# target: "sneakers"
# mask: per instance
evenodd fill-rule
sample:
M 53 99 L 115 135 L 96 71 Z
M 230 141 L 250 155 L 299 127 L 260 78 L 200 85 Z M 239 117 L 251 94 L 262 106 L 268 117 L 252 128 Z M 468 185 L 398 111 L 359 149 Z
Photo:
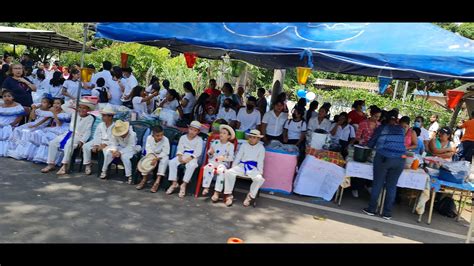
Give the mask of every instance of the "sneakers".
M 376 213 L 369 211 L 369 209 L 368 208 L 365 208 L 361 210 L 366 214 L 370 216 L 375 216 Z
M 358 190 L 354 189 L 353 191 L 352 189 L 352 196 L 356 198 L 358 198 L 359 197 Z
M 392 218 L 392 216 L 388 215 L 382 215 L 382 218 L 386 220 L 391 220 Z
M 92 171 L 92 168 L 90 164 L 86 165 L 85 166 L 85 174 L 87 175 L 91 175 Z

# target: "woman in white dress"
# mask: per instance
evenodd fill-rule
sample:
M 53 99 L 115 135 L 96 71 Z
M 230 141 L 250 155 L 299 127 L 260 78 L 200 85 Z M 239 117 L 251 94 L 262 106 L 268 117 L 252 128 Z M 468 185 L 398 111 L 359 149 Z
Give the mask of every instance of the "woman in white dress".
M 181 101 L 181 105 L 183 109 L 183 118 L 190 122 L 192 121 L 193 109 L 196 102 L 196 93 L 192 86 L 193 85 L 189 82 L 184 82 L 183 86 L 185 93 L 184 97 Z
M 24 107 L 15 101 L 13 96 L 11 92 L 5 89 L 2 94 L 4 103 L 0 107 L 0 157 L 5 156 L 8 148 L 8 141 L 12 135 L 13 129 L 16 126 L 20 123 L 26 113 Z

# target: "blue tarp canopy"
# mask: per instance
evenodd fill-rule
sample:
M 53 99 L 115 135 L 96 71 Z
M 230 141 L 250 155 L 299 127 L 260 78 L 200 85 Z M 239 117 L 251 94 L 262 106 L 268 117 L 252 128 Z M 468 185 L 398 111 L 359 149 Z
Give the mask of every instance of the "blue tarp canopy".
M 293 68 L 300 66 L 312 66 L 315 70 L 340 73 L 370 76 L 385 76 L 393 79 L 439 81 L 454 79 L 474 81 L 474 41 L 450 32 L 430 23 L 97 23 L 95 36 L 125 42 L 136 42 L 153 46 L 164 47 L 177 52 L 195 52 L 201 58 L 220 59 L 227 54 L 231 58 L 245 61 L 258 66 L 273 69 Z

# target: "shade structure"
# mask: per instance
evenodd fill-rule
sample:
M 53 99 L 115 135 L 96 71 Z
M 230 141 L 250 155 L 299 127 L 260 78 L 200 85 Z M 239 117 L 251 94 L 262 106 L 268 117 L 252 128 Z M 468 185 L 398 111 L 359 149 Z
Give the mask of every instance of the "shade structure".
M 36 47 L 43 47 L 48 48 L 57 49 L 61 51 L 65 51 L 82 52 L 82 43 L 56 33 L 54 31 L 38 30 L 28 29 L 24 28 L 8 27 L 0 26 L 0 42 L 7 43 L 24 45 Z M 96 48 L 86 48 L 86 52 L 91 53 Z
M 390 77 L 394 79 L 438 81 L 457 79 L 469 81 L 474 80 L 474 42 L 430 23 L 97 23 L 96 28 L 96 37 L 128 42 L 136 42 L 159 47 L 164 47 L 177 52 L 193 52 L 202 58 L 218 59 L 227 54 L 232 58 L 242 60 L 258 66 L 273 69 L 301 67 L 312 67 L 316 70 L 357 75 Z

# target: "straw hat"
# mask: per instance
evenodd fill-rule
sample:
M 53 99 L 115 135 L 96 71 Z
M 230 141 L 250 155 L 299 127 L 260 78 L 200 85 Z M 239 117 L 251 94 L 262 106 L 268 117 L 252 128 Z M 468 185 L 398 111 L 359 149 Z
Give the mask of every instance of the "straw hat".
M 248 134 L 247 132 L 246 135 L 260 138 L 262 138 L 265 136 L 261 135 L 261 134 L 259 130 L 253 129 L 255 130 L 251 130 Z
M 79 101 L 79 105 L 83 105 L 88 107 L 91 111 L 95 110 L 96 106 L 96 104 L 95 103 L 90 101 L 86 99 L 82 99 Z
M 235 137 L 235 132 L 232 127 L 231 127 L 227 125 L 220 125 L 219 128 L 219 130 L 225 129 L 229 131 L 230 133 L 230 140 L 233 140 Z
M 129 122 L 125 122 L 121 120 L 117 120 L 112 130 L 112 135 L 116 137 L 119 137 L 125 135 L 129 130 Z
M 202 124 L 198 121 L 192 121 L 189 127 L 192 127 L 200 130 L 202 126 Z
M 137 165 L 138 170 L 142 173 L 146 173 L 150 172 L 155 168 L 156 164 L 153 164 L 153 160 L 157 158 L 155 154 L 151 153 L 149 153 L 141 159 L 140 160 Z
M 113 108 L 112 105 L 108 104 L 103 108 L 103 109 L 99 111 L 102 114 L 111 115 L 115 115 L 116 113 Z

